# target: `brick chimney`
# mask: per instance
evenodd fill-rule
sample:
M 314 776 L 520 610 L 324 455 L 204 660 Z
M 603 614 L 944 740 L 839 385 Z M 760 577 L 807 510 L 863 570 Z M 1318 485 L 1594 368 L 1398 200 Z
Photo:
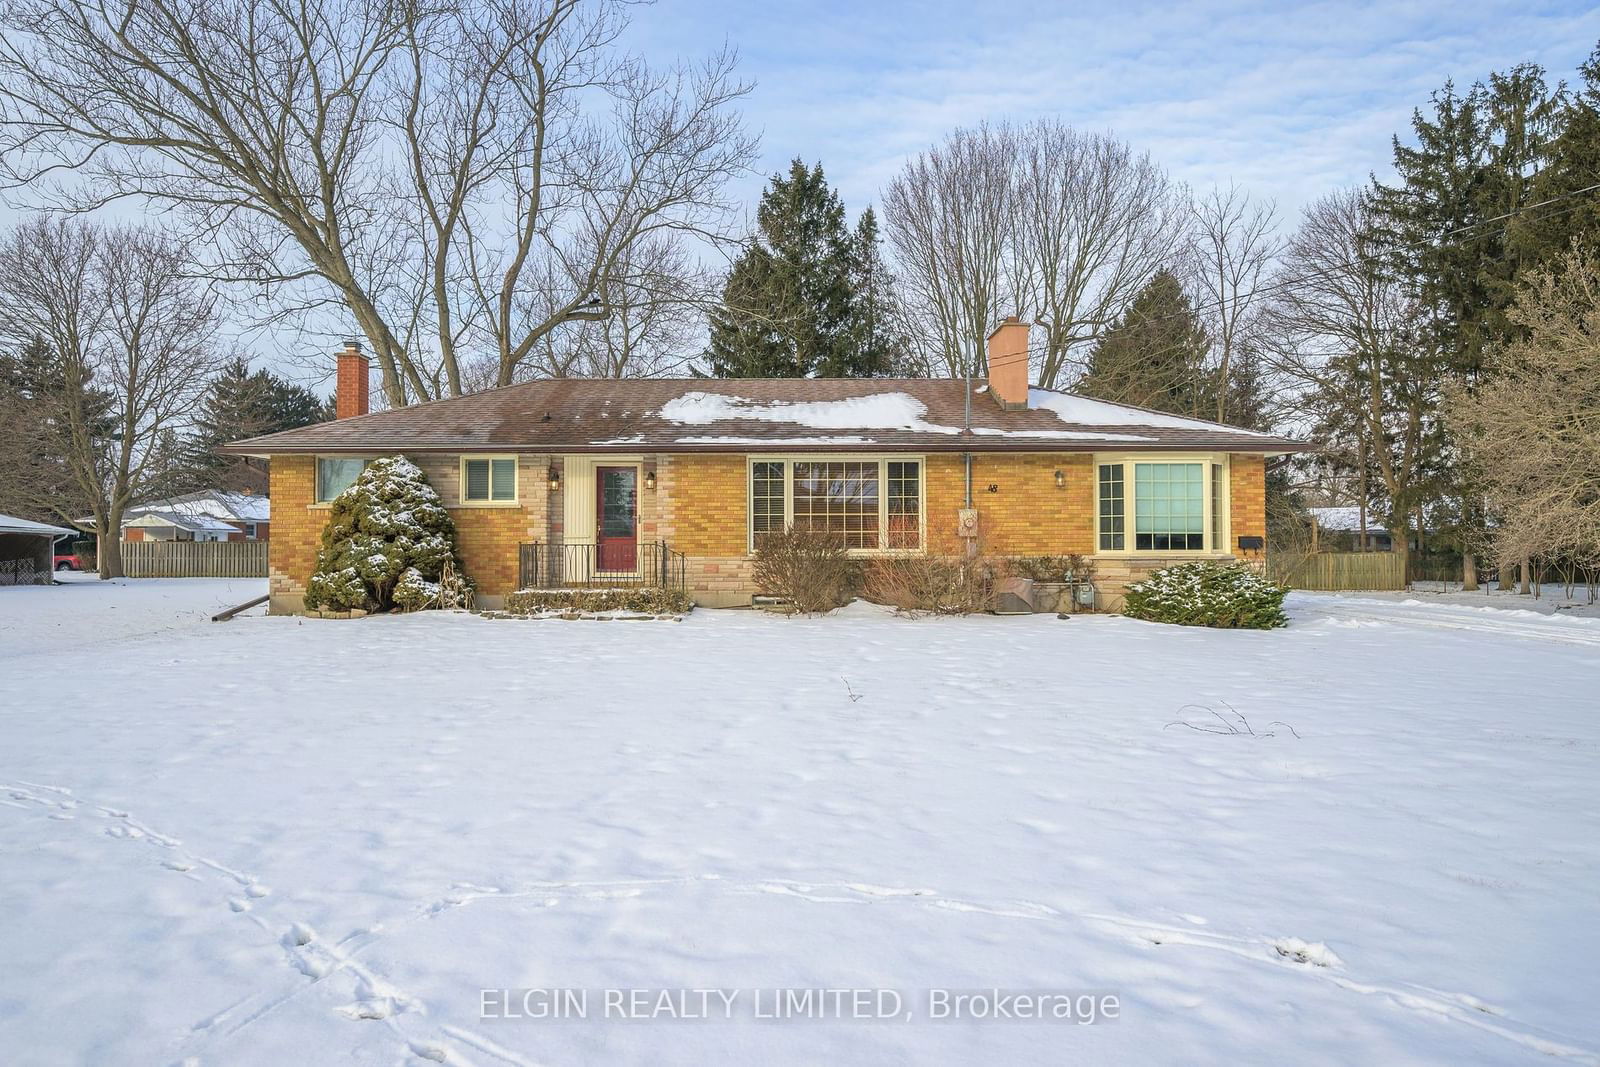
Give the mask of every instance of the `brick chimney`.
M 1009 316 L 988 336 L 987 349 L 989 389 L 1006 410 L 1025 409 L 1028 405 L 1029 375 L 1029 324 L 1021 322 L 1016 316 Z
M 335 397 L 336 418 L 341 419 L 368 414 L 369 407 L 369 361 L 363 352 L 359 341 L 352 339 L 346 341 L 346 347 L 337 354 L 337 367 Z

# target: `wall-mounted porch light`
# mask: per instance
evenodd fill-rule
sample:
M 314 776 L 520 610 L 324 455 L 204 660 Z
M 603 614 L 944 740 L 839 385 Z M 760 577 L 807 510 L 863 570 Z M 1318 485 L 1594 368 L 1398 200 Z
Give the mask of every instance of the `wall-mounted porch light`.
M 561 485 L 561 480 L 560 469 L 554 466 L 549 467 L 548 482 L 549 491 L 554 492 L 559 490 Z
M 1066 481 L 1064 471 L 1060 469 L 1054 470 L 1054 479 L 1056 487 L 1059 489 L 1065 488 Z
M 644 477 L 644 486 L 646 490 L 653 491 L 656 489 L 656 474 L 654 470 L 646 470 Z

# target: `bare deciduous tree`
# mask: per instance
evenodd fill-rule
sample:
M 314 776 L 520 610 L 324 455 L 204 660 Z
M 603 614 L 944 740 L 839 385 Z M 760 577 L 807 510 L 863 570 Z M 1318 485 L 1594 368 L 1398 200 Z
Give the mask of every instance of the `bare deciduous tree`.
M 406 0 L 247 0 L 95 3 L 90 0 L 16 0 L 0 10 L 0 153 L 13 186 L 61 176 L 60 202 L 79 209 L 129 197 L 177 210 L 218 246 L 230 278 L 255 284 L 277 314 L 304 315 L 342 304 L 370 340 L 390 405 L 462 391 L 462 364 L 488 354 L 497 384 L 507 384 L 562 325 L 606 318 L 633 246 L 649 240 L 723 236 L 725 181 L 748 164 L 755 148 L 730 107 L 748 88 L 734 80 L 731 52 L 662 72 L 621 51 L 616 40 L 625 22 L 621 0 L 448 0 L 419 6 Z
M 1453 430 L 1470 458 L 1497 522 L 1491 529 L 1491 548 L 1502 567 L 1530 560 L 1568 572 L 1581 571 L 1592 591 L 1600 571 L 1600 258 L 1592 251 L 1573 250 L 1550 271 L 1534 273 L 1509 312 L 1510 321 L 1525 331 L 1518 339 L 1490 353 L 1493 372 L 1473 391 L 1460 384 L 1451 390 L 1448 412 Z
M 1102 334 L 1157 271 L 1174 260 L 1185 220 L 1186 197 L 1149 158 L 1108 134 L 1084 134 L 1055 120 L 1038 120 L 1020 129 L 1014 245 L 1020 310 L 1043 329 L 1035 363 L 1038 383 L 1048 389 L 1066 381 L 1070 366 L 1083 363 L 1078 353 Z
M 919 362 L 955 377 L 983 373 L 986 336 L 1000 316 L 1016 310 L 1015 273 L 1010 262 L 1016 199 L 1017 134 L 1010 126 L 985 124 L 973 129 L 958 129 L 942 143 L 911 160 L 885 191 L 882 206 L 887 237 L 896 254 L 901 296 L 923 348 Z
M 66 485 L 13 468 L 0 474 L 29 507 L 99 534 L 99 570 L 101 578 L 121 577 L 120 536 L 123 513 L 136 499 L 167 494 L 184 482 L 184 451 L 180 440 L 218 362 L 217 301 L 195 274 L 187 249 L 170 235 L 147 227 L 103 228 L 84 221 L 39 217 L 16 226 L 0 243 L 0 338 L 17 346 L 39 338 L 47 348 L 46 363 L 30 397 L 40 417 L 33 422 L 49 439 L 32 443 L 34 452 L 60 460 L 66 474 Z M 31 463 L 28 452 L 10 447 L 0 451 L 0 464 Z M 88 505 L 90 522 L 76 509 Z
M 1270 286 L 1273 298 L 1267 346 L 1269 363 L 1300 388 L 1304 410 L 1319 416 L 1325 428 L 1352 433 L 1363 456 L 1379 475 L 1388 505 L 1387 522 L 1397 548 L 1407 545 L 1409 517 L 1421 503 L 1424 484 L 1439 445 L 1437 412 L 1444 364 L 1420 322 L 1418 307 L 1383 264 L 1385 249 L 1377 235 L 1371 203 L 1365 192 L 1353 190 L 1329 195 L 1307 208 L 1299 229 L 1286 246 L 1278 280 Z
M 1278 240 L 1276 208 L 1272 202 L 1254 201 L 1246 191 L 1232 184 L 1225 190 L 1218 187 L 1192 204 L 1188 255 L 1193 273 L 1192 284 L 1215 350 L 1213 360 L 1217 376 L 1216 421 L 1227 422 L 1232 376 L 1242 352 L 1257 343 L 1269 297 L 1261 291 L 1282 243 Z
M 1015 313 L 1032 318 L 1043 330 L 1033 361 L 1035 381 L 1050 388 L 1064 381 L 1083 348 L 1101 336 L 1155 271 L 1179 257 L 1186 214 L 1183 192 L 1149 159 L 1108 134 L 1084 134 L 1055 120 L 1043 119 L 1019 127 L 1001 123 L 960 130 L 909 163 L 884 194 L 885 226 L 899 266 L 902 297 L 928 351 L 926 362 L 953 375 L 983 367 L 984 337 L 1001 315 Z

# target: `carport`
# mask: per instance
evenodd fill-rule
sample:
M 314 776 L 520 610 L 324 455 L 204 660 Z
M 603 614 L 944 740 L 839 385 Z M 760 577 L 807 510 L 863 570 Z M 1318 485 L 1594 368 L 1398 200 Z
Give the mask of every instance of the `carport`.
M 72 534 L 73 530 L 6 515 L 0 515 L 0 585 L 50 584 L 53 579 L 53 545 L 56 538 Z

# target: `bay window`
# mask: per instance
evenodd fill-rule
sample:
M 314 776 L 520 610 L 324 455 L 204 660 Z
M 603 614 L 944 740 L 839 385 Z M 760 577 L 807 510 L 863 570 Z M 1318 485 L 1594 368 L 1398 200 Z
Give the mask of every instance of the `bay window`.
M 921 549 L 924 508 L 922 466 L 920 459 L 820 458 L 752 460 L 749 470 L 750 533 L 752 550 L 761 535 L 791 527 L 838 533 L 848 548 L 861 551 Z
M 1102 552 L 1198 553 L 1227 551 L 1227 480 L 1224 456 L 1102 458 L 1097 465 L 1097 548 Z

